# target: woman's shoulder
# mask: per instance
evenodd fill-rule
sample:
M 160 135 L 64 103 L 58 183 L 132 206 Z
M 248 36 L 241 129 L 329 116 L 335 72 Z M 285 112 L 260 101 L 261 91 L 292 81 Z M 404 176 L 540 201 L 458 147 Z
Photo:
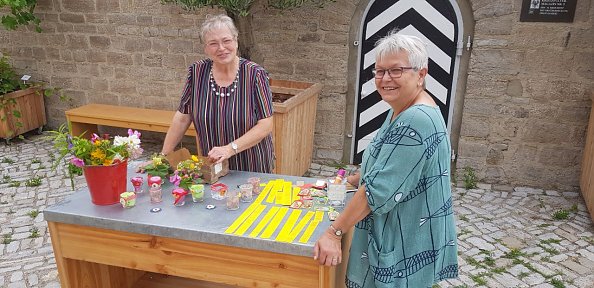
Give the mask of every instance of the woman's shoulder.
M 432 126 L 442 118 L 440 109 L 436 106 L 432 106 L 424 104 L 415 104 L 402 112 L 401 118 L 406 122 L 410 122 L 410 125 L 417 126 L 423 126 L 428 125 Z
M 266 72 L 266 70 L 260 65 L 250 60 L 244 58 L 240 58 L 240 65 L 251 71 L 258 72 L 256 71 L 261 71 Z

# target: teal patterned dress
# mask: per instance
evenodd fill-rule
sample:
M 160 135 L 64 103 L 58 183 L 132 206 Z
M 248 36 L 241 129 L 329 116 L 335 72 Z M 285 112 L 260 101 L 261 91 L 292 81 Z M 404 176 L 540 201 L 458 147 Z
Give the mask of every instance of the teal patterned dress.
M 348 264 L 346 287 L 397 287 L 426 288 L 441 280 L 458 277 L 456 233 L 452 204 L 450 180 L 450 144 L 445 124 L 438 108 L 420 104 L 411 106 L 390 122 L 394 110 L 390 110 L 388 117 L 364 153 L 361 171 L 361 184 L 365 185 L 368 204 L 371 210 L 370 214 L 355 226 Z

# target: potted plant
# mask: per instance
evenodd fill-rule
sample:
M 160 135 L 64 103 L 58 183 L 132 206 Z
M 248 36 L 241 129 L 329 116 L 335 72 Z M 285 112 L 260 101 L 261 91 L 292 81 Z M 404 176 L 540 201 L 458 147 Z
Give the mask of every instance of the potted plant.
M 162 178 L 160 179 L 165 179 L 172 173 L 172 169 L 167 159 L 164 155 L 158 154 L 153 154 L 152 158 L 150 163 L 143 167 L 144 172 L 146 172 L 149 176 L 158 176 Z
M 140 146 L 140 132 L 129 129 L 127 137 L 115 136 L 112 140 L 106 133 L 102 138 L 94 133 L 90 139 L 82 136 L 73 136 L 69 134 L 66 125 L 62 125 L 57 131 L 49 131 L 51 139 L 59 154 L 52 168 L 55 169 L 60 162 L 65 161 L 71 178 L 82 170 L 88 185 L 92 202 L 97 205 L 108 205 L 119 203 L 120 194 L 126 191 L 127 185 L 127 163 L 129 159 L 136 159 L 144 152 Z
M 5 55 L 0 58 L 0 138 L 4 138 L 7 143 L 15 136 L 31 130 L 38 129 L 41 131 L 42 127 L 47 123 L 46 119 L 44 101 L 44 93 L 51 94 L 51 91 L 44 91 L 38 83 L 26 83 L 19 78 Z

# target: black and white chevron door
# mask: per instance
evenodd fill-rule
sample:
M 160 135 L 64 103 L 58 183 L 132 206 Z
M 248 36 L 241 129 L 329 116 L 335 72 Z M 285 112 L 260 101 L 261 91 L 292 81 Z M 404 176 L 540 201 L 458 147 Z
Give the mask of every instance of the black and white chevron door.
M 446 124 L 450 125 L 451 109 L 450 105 L 454 92 L 455 74 L 457 74 L 456 51 L 458 39 L 462 33 L 459 29 L 462 23 L 458 23 L 459 10 L 455 0 L 380 0 L 370 2 L 363 19 L 359 49 L 359 70 L 354 132 L 351 157 L 352 163 L 359 164 L 362 160 L 363 152 L 387 116 L 390 106 L 382 100 L 376 89 L 372 72 L 375 62 L 375 42 L 395 28 L 399 29 L 399 33 L 417 36 L 426 43 L 429 55 L 428 74 L 426 78 L 426 89 L 439 105 Z

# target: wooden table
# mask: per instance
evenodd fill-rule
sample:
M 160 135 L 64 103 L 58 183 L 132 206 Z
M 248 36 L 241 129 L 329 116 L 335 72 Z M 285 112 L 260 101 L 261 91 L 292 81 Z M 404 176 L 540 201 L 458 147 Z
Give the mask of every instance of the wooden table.
M 68 196 L 66 200 L 44 211 L 44 216 L 48 223 L 62 288 L 95 287 L 225 287 L 232 285 L 247 287 L 334 287 L 336 269 L 318 265 L 312 258 L 313 244 L 329 224 L 326 216 L 306 244 L 277 242 L 272 240 L 225 234 L 225 230 L 249 205 L 244 205 L 235 211 L 225 211 L 223 202 L 208 198 L 202 203 L 187 202 L 183 207 L 174 207 L 170 195 L 171 187 L 164 187 L 164 203 L 150 204 L 147 191 L 139 195 L 135 208 L 125 209 L 120 205 L 96 206 L 91 203 L 88 191 L 84 189 Z M 316 179 L 289 176 L 232 171 L 219 181 L 234 187 L 249 177 L 258 176 L 265 182 L 280 178 L 289 181 L 302 180 L 310 184 Z M 206 204 L 216 204 L 217 208 L 210 210 L 205 209 Z M 156 213 L 149 212 L 154 207 L 160 207 L 163 211 Z M 211 196 L 207 186 L 205 195 Z M 133 174 L 129 169 L 128 176 Z

